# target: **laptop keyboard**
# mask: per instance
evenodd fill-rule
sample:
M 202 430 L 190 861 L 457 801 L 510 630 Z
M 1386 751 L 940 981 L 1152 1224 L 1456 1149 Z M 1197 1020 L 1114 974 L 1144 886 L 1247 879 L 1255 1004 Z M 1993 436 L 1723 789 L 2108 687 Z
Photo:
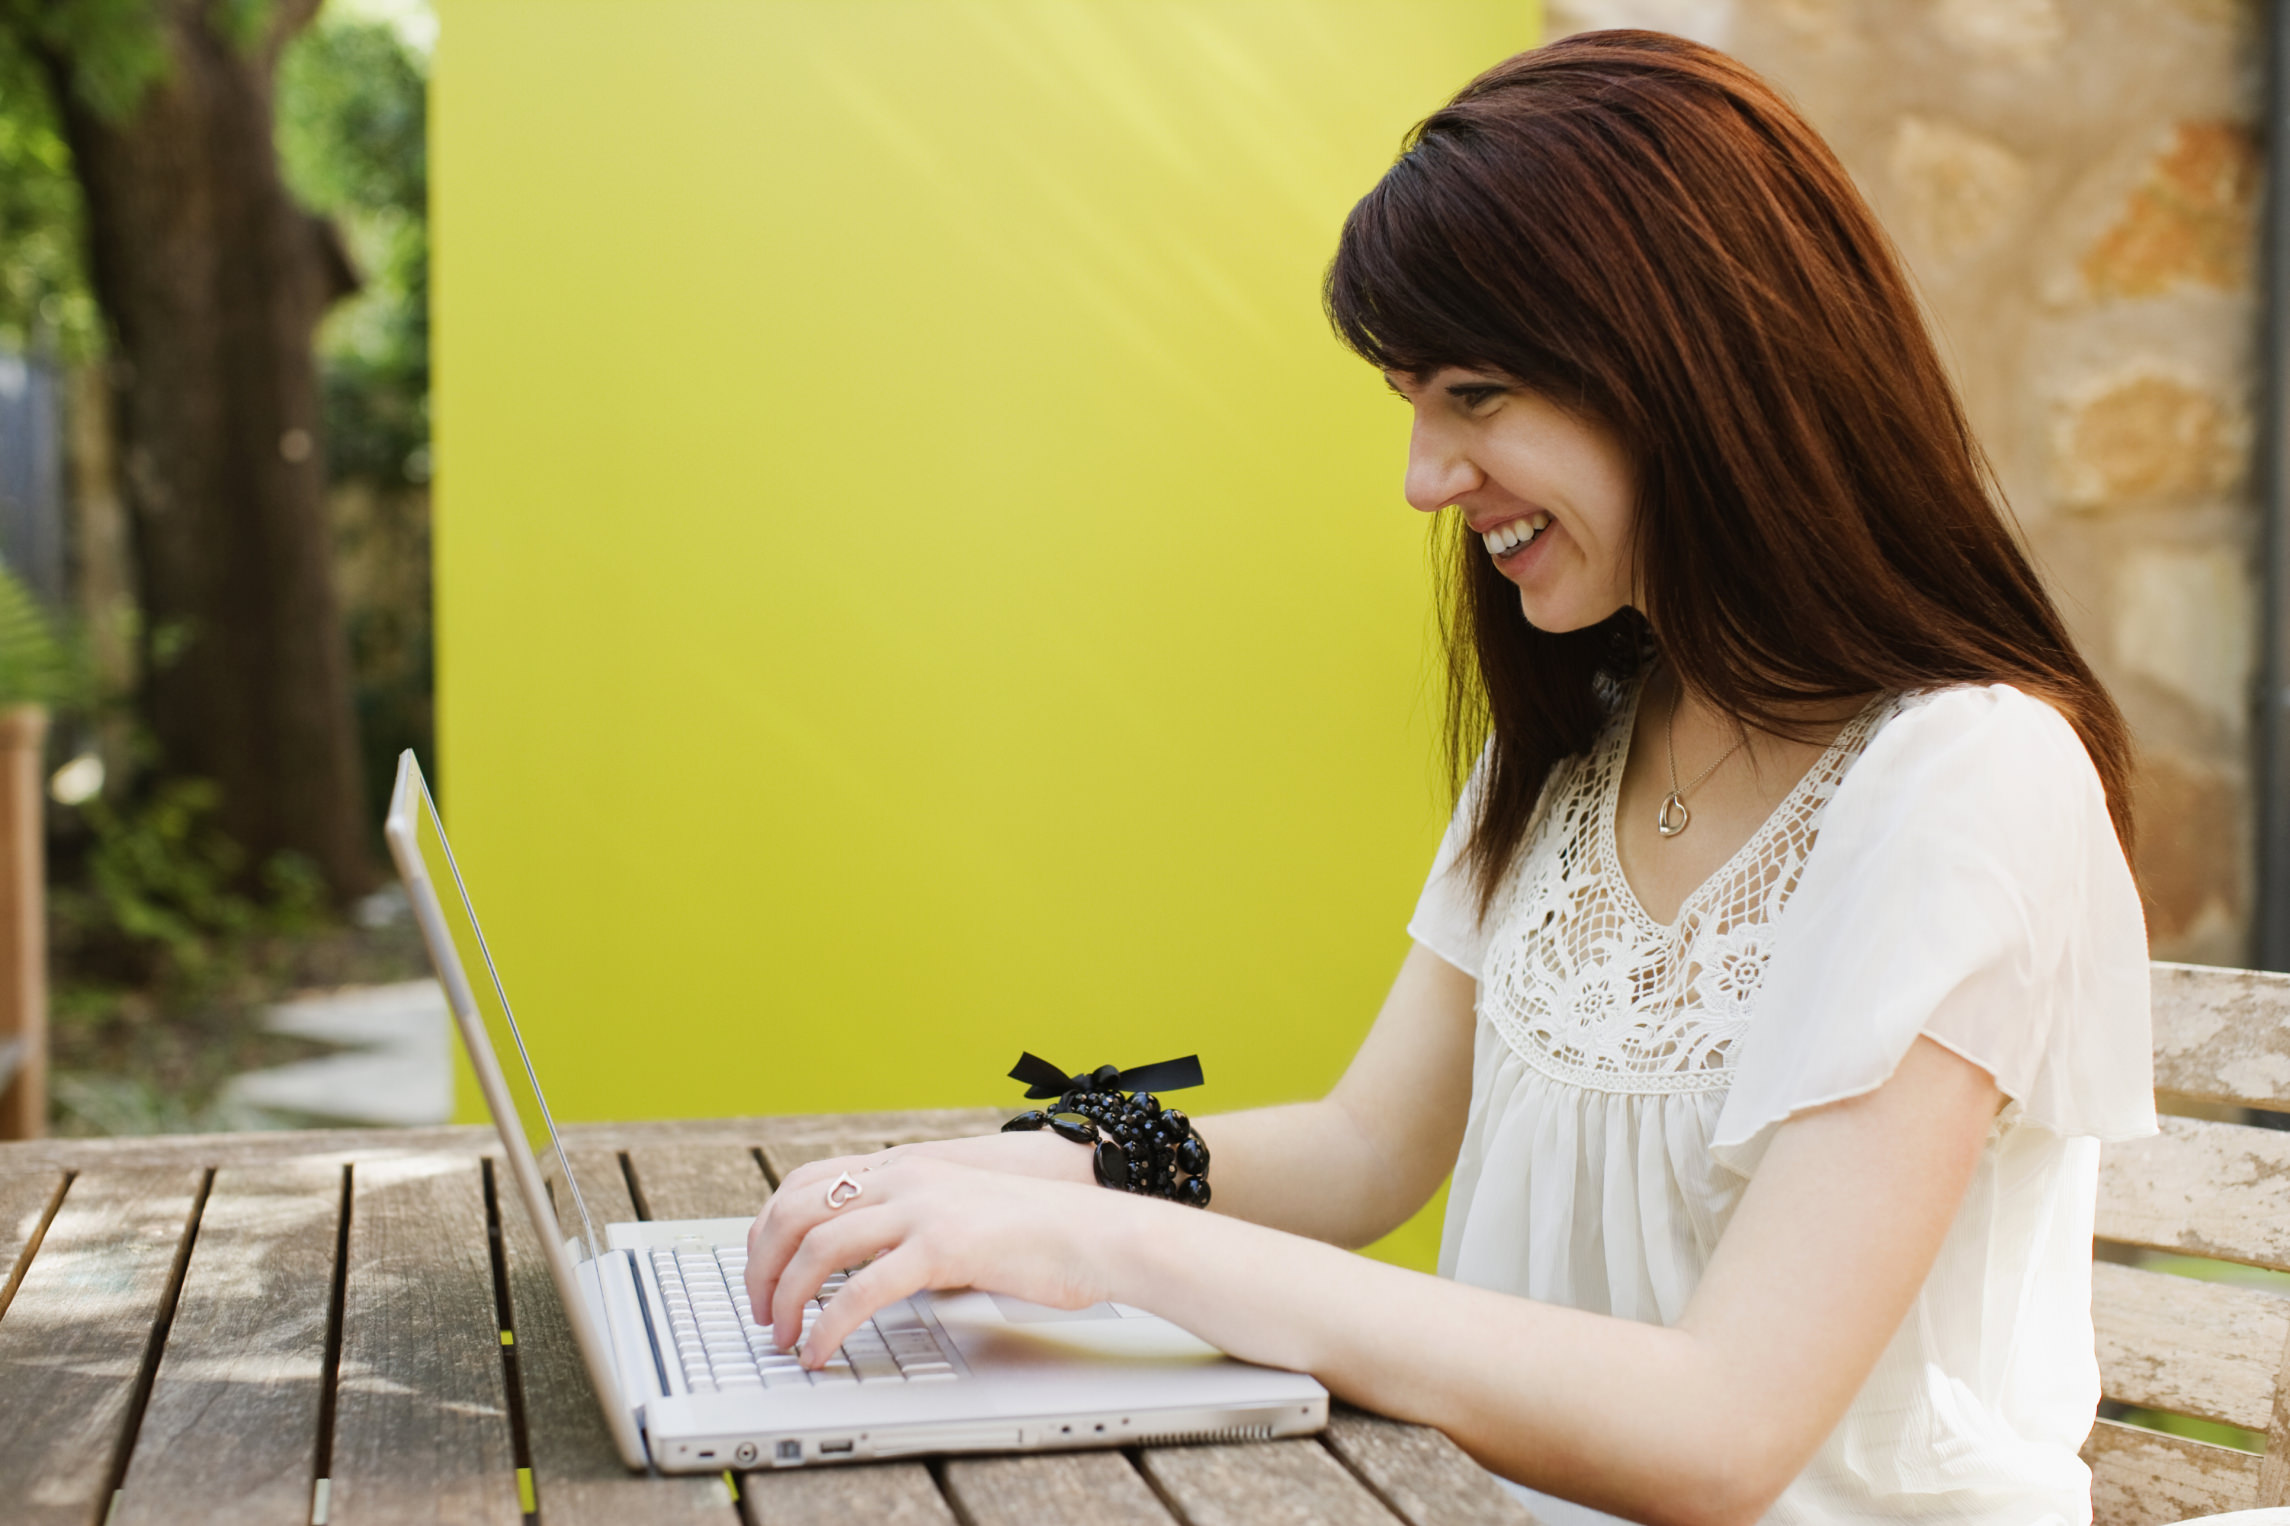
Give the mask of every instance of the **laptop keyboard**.
M 744 1283 L 746 1248 L 691 1245 L 681 1249 L 653 1248 L 650 1256 L 666 1307 L 670 1334 L 690 1390 L 700 1393 L 856 1383 L 941 1381 L 956 1378 L 957 1371 L 919 1315 L 905 1302 L 890 1305 L 856 1330 L 818 1372 L 805 1372 L 794 1353 L 774 1349 L 769 1328 L 755 1323 Z M 803 1311 L 803 1332 L 808 1335 L 822 1308 L 844 1284 L 847 1273 L 835 1273 Z

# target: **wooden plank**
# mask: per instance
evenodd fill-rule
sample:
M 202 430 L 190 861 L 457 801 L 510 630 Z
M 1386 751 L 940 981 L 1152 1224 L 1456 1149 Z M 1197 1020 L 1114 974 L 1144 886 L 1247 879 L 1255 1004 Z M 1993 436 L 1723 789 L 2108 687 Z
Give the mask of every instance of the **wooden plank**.
M 958 1526 L 957 1518 L 939 1493 L 927 1468 L 917 1462 L 818 1468 L 796 1472 L 745 1474 L 740 1479 L 740 1506 L 749 1526 L 932 1526 Z
M 1324 1444 L 1391 1509 L 1412 1526 L 1533 1526 L 1533 1517 L 1522 1504 L 1446 1435 L 1432 1428 L 1398 1422 L 1341 1404 L 1334 1406 Z
M 521 1517 L 479 1161 L 466 1155 L 413 1155 L 355 1162 L 331 1471 L 331 1526 L 419 1521 L 518 1526 Z
M 358 1128 L 113 1138 L 0 1141 L 0 1174 L 39 1169 L 89 1170 L 102 1166 L 209 1166 L 303 1157 L 340 1158 L 374 1151 L 483 1154 L 499 1149 L 498 1135 L 490 1125 L 458 1125 L 386 1131 Z M 778 1139 L 800 1140 L 857 1135 L 898 1142 L 993 1132 L 1015 1108 L 952 1108 L 851 1114 L 763 1115 L 710 1119 L 566 1124 L 559 1128 L 570 1148 L 622 1149 L 634 1144 L 710 1141 L 753 1147 Z
M 478 1154 L 498 1148 L 498 1135 L 488 1124 L 399 1129 L 349 1128 L 221 1134 L 161 1135 L 92 1139 L 52 1139 L 0 1143 L 0 1174 L 38 1167 L 84 1170 L 121 1166 L 217 1166 L 304 1158 L 341 1159 L 375 1151 Z
M 2103 1420 L 2096 1423 L 2081 1452 L 2093 1472 L 2094 1526 L 2154 1526 L 2252 1507 L 2260 1460 L 2253 1454 Z
M 862 1132 L 874 1134 L 890 1145 L 996 1133 L 1010 1117 L 1037 1104 L 1016 1100 L 1010 1107 L 928 1110 L 919 1112 L 850 1115 L 849 1123 L 866 1125 Z
M 770 1185 L 751 1147 L 725 1143 L 663 1143 L 633 1145 L 627 1153 L 644 1217 L 655 1221 L 756 1215 L 770 1194 Z
M 956 1108 L 837 1114 L 752 1115 L 696 1119 L 561 1123 L 558 1130 L 569 1147 L 624 1149 L 643 1144 L 709 1141 L 754 1146 L 781 1139 L 797 1140 L 860 1134 L 907 1141 L 993 1131 L 1017 1108 Z
M 2290 1271 L 2290 1133 L 2194 1118 L 2164 1116 L 2157 1136 L 2107 1146 L 2102 1156 L 2096 1234 L 2104 1239 Z
M 529 1220 L 519 1204 L 504 1199 L 500 1207 L 511 1298 L 516 1361 L 536 1504 L 542 1526 L 620 1526 L 629 1522 L 736 1526 L 737 1514 L 722 1476 L 651 1478 L 625 1470 L 601 1415 L 598 1397 L 576 1347 L 570 1325 Z M 568 1156 L 600 1234 L 605 1223 L 636 1219 L 615 1152 L 573 1149 Z
M 111 1526 L 177 1522 L 301 1525 L 310 1518 L 343 1180 L 342 1163 L 300 1162 L 222 1168 L 211 1186 L 163 1354 Z
M 73 1180 L 0 1323 L 0 1472 L 9 1520 L 17 1526 L 93 1526 L 104 1517 L 133 1404 L 191 1219 L 202 1174 L 194 1169 L 94 1171 Z
M 630 1196 L 622 1160 L 618 1151 L 592 1147 L 571 1147 L 568 1152 L 600 1247 L 606 1242 L 608 1225 L 617 1222 L 632 1222 L 640 1219 Z M 553 1149 L 539 1159 L 544 1186 L 564 1233 L 577 1237 L 582 1230 L 557 1164 L 557 1155 Z M 501 1215 L 529 1224 L 529 1213 L 517 1195 L 514 1181 L 503 1162 L 496 1159 L 495 1167 Z
M 1171 1526 L 1174 1519 L 1124 1454 L 1110 1450 L 951 1460 L 943 1464 L 942 1481 L 946 1493 L 968 1526 L 1152 1526 Z
M 582 1196 L 601 1244 L 610 1223 L 635 1221 L 641 1218 L 631 1197 L 621 1156 L 617 1150 L 568 1147 L 568 1158 L 581 1186 Z M 571 1233 L 578 1234 L 578 1226 L 571 1223 L 572 1210 L 552 1169 L 554 1153 L 543 1169 L 561 1224 Z M 503 1212 L 511 1205 L 504 1197 Z
M 2290 1504 L 2290 1345 L 2286 1345 L 2278 1367 L 2272 1417 L 2263 1443 L 2255 1502 L 2260 1508 L 2277 1508 Z
M 63 1192 L 66 1177 L 59 1168 L 35 1167 L 0 1175 L 0 1318 L 4 1315 L 19 1280 L 29 1263 L 29 1252 L 36 1246 Z
M 1142 1469 L 1191 1526 L 1391 1526 L 1396 1517 L 1317 1440 L 1300 1439 L 1240 1444 L 1153 1448 L 1142 1453 Z
M 2263 1432 L 2272 1420 L 2277 1367 L 2290 1335 L 2290 1297 L 2262 1289 L 2234 1286 L 2103 1262 L 2093 1265 L 2093 1316 L 2105 1396 L 2129 1405 L 2183 1414 Z
M 2155 1083 L 2158 1093 L 2194 1100 L 2235 1104 L 2290 1113 L 2290 974 L 2165 963 L 2152 966 Z

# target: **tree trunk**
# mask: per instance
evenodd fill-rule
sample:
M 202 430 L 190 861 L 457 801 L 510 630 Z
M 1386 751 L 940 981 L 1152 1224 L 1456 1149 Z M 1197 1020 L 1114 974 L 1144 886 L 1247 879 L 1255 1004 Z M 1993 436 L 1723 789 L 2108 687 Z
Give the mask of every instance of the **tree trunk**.
M 272 80 L 280 46 L 310 18 L 318 0 L 277 0 L 264 38 L 244 46 L 226 37 L 213 0 L 155 0 L 169 66 L 127 117 L 113 121 L 91 109 L 72 88 L 70 59 L 44 59 L 85 199 L 92 287 L 111 327 L 121 486 L 134 532 L 143 616 L 142 704 L 166 775 L 208 777 L 221 787 L 221 825 L 260 862 L 283 850 L 305 854 L 344 899 L 372 885 L 345 647 L 332 581 L 313 332 L 325 309 L 356 283 L 331 226 L 297 206 L 284 184 L 273 147 Z

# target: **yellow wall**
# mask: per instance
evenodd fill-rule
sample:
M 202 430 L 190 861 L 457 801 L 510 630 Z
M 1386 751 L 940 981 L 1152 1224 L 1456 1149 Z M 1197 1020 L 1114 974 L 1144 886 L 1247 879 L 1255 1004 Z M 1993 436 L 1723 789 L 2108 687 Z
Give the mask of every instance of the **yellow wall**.
M 1475 71 L 1532 41 L 1532 6 L 1502 0 L 443 0 L 434 94 L 441 805 L 559 1115 L 577 1118 L 1013 1103 L 1002 1074 L 1023 1046 L 1073 1067 L 1201 1052 L 1212 1084 L 1181 1099 L 1197 1111 L 1314 1094 L 1338 1073 L 1405 950 L 1404 922 L 1438 834 L 1423 523 L 1400 500 L 1404 413 L 1325 330 L 1317 285 L 1343 212 L 1386 166 L 1402 131 Z M 1426 1260 L 1423 1225 L 1393 1253 Z

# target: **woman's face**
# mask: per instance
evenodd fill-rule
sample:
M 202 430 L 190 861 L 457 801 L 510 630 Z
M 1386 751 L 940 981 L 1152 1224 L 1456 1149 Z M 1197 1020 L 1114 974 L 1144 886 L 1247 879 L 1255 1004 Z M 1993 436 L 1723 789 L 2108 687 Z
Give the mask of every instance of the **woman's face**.
M 1414 409 L 1405 490 L 1410 505 L 1429 514 L 1451 507 L 1463 515 L 1499 571 L 1518 588 L 1526 619 L 1539 630 L 1562 632 L 1585 628 L 1636 602 L 1631 540 L 1635 519 L 1635 477 L 1620 444 L 1606 431 L 1560 408 L 1499 373 L 1448 366 L 1427 376 L 1387 372 L 1387 383 Z

